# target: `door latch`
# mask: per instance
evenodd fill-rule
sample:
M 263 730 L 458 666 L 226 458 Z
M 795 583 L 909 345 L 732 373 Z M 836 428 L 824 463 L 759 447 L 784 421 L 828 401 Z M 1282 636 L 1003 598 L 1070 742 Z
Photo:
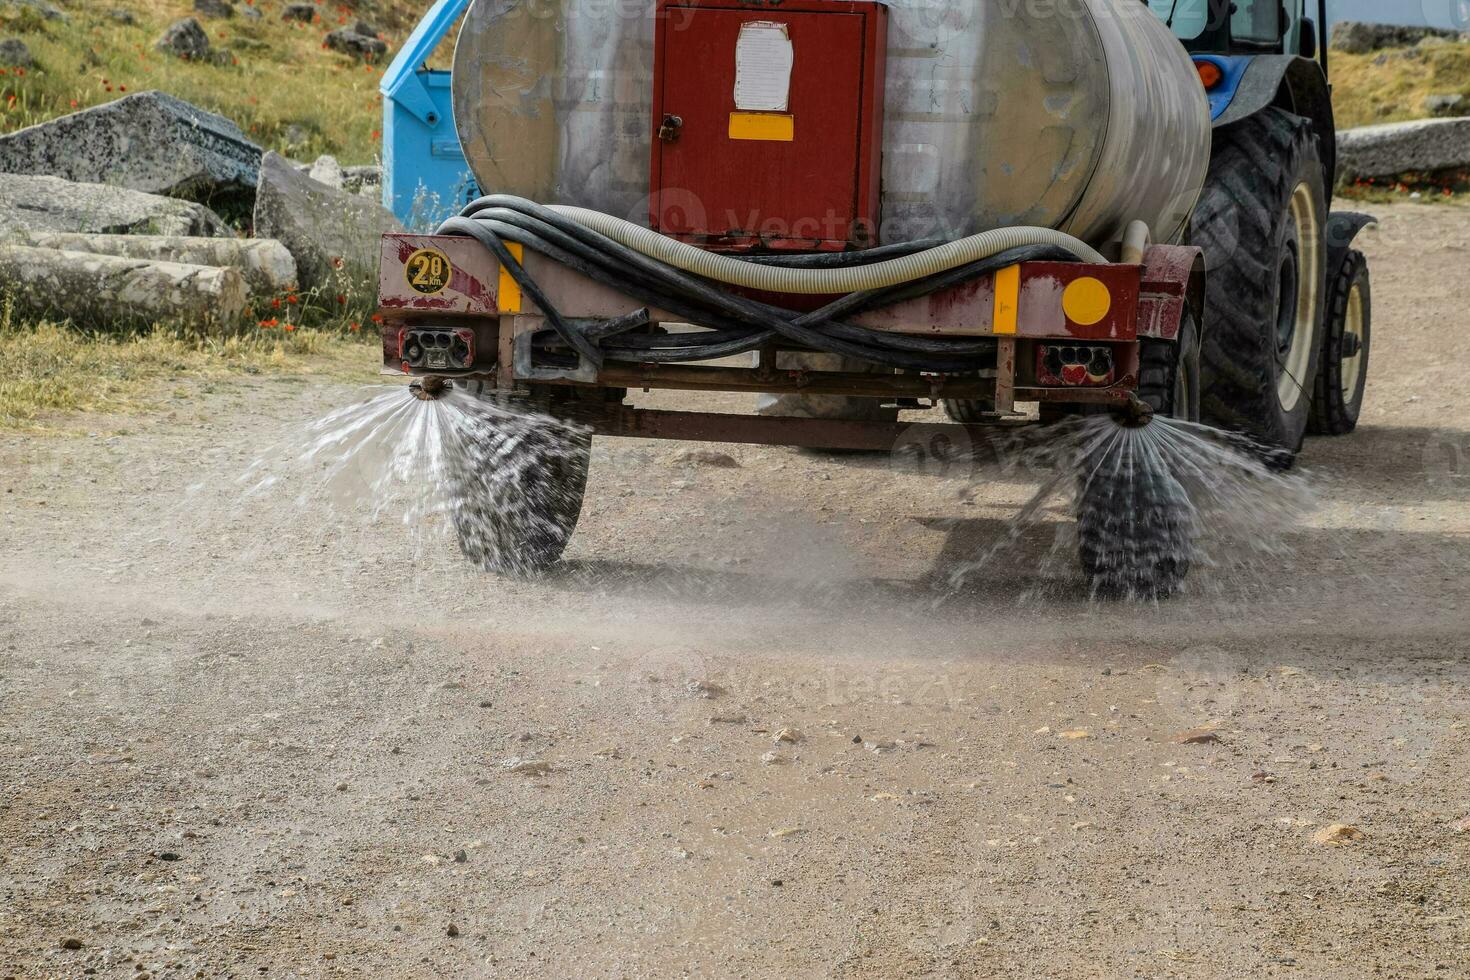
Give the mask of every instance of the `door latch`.
M 673 143 L 678 141 L 682 127 L 684 123 L 680 116 L 671 114 L 665 114 L 658 132 L 658 139 L 667 143 Z

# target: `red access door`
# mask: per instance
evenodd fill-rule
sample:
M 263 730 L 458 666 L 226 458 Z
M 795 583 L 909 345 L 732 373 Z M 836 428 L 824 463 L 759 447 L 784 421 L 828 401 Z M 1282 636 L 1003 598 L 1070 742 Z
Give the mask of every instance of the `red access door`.
M 882 72 L 886 39 L 886 7 L 861 0 L 792 0 L 773 7 L 735 6 L 727 0 L 664 0 L 659 4 L 656 52 L 651 222 L 656 231 L 717 248 L 831 249 L 872 244 L 876 238 L 882 111 Z

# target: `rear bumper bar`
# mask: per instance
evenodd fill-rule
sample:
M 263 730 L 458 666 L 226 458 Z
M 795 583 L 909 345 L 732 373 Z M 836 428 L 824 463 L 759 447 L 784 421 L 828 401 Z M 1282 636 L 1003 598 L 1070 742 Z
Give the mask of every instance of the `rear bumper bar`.
M 547 355 L 538 339 L 546 321 L 484 247 L 468 238 L 396 234 L 383 237 L 378 320 L 383 326 L 384 369 L 396 373 L 456 375 L 483 378 L 505 391 L 540 386 L 742 391 L 885 398 L 989 399 L 1003 415 L 1018 401 L 1123 404 L 1136 390 L 1139 338 L 1174 339 L 1188 304 L 1200 302 L 1202 263 L 1198 249 L 1164 246 L 1149 247 L 1141 265 L 1027 262 L 958 286 L 853 317 L 853 324 L 905 335 L 987 338 L 995 344 L 994 368 L 965 375 L 933 375 L 914 372 L 861 373 L 790 367 L 790 345 L 775 345 L 741 357 L 742 363 L 664 364 L 606 361 L 600 367 L 575 357 Z M 532 251 L 517 257 L 564 318 L 593 321 L 645 316 L 650 329 L 681 329 L 679 319 L 664 311 L 642 307 L 633 299 Z M 408 358 L 414 338 L 433 330 L 456 332 L 472 352 L 465 363 Z M 800 311 L 822 305 L 830 297 L 786 296 L 767 299 Z

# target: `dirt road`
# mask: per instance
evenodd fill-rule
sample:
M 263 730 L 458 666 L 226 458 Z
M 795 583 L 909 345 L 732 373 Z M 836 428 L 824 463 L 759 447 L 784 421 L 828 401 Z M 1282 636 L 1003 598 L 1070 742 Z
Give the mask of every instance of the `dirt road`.
M 599 443 L 586 513 L 563 576 L 521 585 L 472 573 L 454 554 L 422 554 L 392 517 L 372 522 L 349 500 L 243 499 L 232 480 L 268 444 L 355 394 L 351 390 L 258 380 L 208 391 L 184 384 L 157 418 L 69 420 L 73 436 L 0 437 L 0 977 L 628 976 L 1437 977 L 1470 976 L 1470 600 L 1470 333 L 1465 328 L 1470 211 L 1394 206 L 1370 236 L 1378 311 L 1372 389 L 1359 435 L 1312 442 L 1304 460 L 1322 506 L 1284 539 L 1282 556 L 1203 576 L 1195 593 L 1159 607 L 1093 605 L 1066 583 L 1029 602 L 1045 541 L 1029 541 L 952 592 L 948 573 L 996 539 L 1029 488 L 1014 476 L 981 484 L 891 471 L 887 460 L 732 447 L 739 469 L 680 463 L 679 445 Z M 1313 838 L 1337 823 L 1365 835 L 1334 847 Z M 1213 725 L 1194 745 L 1174 738 Z

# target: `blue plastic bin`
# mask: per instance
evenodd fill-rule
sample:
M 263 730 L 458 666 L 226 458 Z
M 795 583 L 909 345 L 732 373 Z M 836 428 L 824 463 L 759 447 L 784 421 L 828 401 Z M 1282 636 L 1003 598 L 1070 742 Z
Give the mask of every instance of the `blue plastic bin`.
M 460 147 L 453 118 L 449 72 L 424 68 L 425 62 L 469 4 L 471 0 L 438 0 L 422 19 L 383 76 L 379 89 L 384 97 L 382 202 L 411 230 L 429 230 L 455 213 L 480 194 Z

